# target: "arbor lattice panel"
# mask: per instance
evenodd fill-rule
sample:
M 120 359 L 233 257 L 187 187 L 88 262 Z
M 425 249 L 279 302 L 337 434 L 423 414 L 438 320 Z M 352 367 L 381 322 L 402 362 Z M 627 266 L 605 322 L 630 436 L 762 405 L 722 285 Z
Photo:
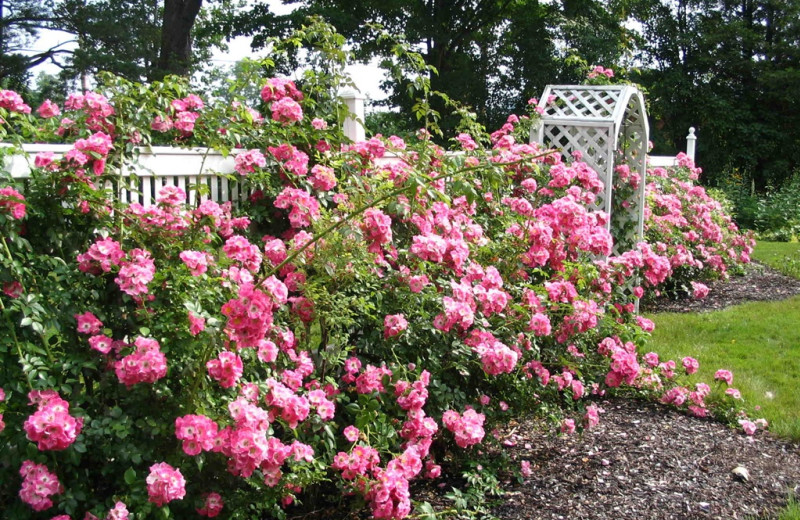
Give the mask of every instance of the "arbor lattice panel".
M 614 238 L 614 252 L 618 253 L 633 246 L 643 236 L 644 193 L 646 166 L 646 157 L 649 129 L 642 93 L 635 87 L 626 85 L 583 86 L 577 85 L 549 85 L 545 89 L 539 104 L 543 115 L 538 125 L 532 129 L 531 139 L 547 146 L 559 149 L 566 155 L 578 150 L 583 153 L 583 160 L 597 172 L 604 185 L 604 191 L 598 197 L 592 208 L 606 211 L 610 217 L 608 226 Z M 638 174 L 640 181 L 636 189 L 615 179 L 615 168 L 621 164 L 627 164 L 633 173 Z

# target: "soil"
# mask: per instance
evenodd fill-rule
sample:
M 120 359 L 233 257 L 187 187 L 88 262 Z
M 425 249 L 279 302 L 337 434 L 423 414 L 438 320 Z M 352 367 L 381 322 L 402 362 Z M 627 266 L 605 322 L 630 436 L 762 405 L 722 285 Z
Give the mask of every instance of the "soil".
M 507 488 L 507 494 L 492 513 L 504 520 L 531 519 L 736 519 L 751 516 L 769 517 L 786 504 L 787 492 L 800 490 L 800 445 L 789 443 L 760 432 L 751 438 L 718 422 L 690 417 L 657 404 L 626 399 L 616 399 L 599 403 L 605 412 L 599 425 L 581 435 L 561 436 L 534 433 L 543 431 L 535 423 L 521 422 L 517 431 L 525 431 L 515 449 L 515 460 L 529 460 L 534 473 L 522 483 Z M 747 471 L 747 481 L 733 472 L 739 466 Z

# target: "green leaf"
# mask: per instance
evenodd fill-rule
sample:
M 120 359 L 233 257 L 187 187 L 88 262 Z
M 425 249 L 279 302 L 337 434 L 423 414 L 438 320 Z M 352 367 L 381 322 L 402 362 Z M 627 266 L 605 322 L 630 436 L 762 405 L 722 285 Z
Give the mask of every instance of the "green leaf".
M 416 517 L 422 520 L 436 520 L 436 514 L 431 504 L 427 501 L 416 505 L 415 509 L 417 514 Z
M 136 481 L 136 473 L 135 471 L 132 467 L 127 469 L 124 474 L 124 479 L 126 483 L 126 484 L 131 485 Z

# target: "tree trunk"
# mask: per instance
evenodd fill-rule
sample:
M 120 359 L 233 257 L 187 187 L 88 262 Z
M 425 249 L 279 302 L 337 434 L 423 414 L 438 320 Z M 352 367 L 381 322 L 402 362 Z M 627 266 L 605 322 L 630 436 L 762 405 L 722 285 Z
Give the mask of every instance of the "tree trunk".
M 202 4 L 202 0 L 165 0 L 162 25 L 161 46 L 158 66 L 153 79 L 160 79 L 169 74 L 173 74 L 185 76 L 189 74 L 191 55 L 191 31 Z

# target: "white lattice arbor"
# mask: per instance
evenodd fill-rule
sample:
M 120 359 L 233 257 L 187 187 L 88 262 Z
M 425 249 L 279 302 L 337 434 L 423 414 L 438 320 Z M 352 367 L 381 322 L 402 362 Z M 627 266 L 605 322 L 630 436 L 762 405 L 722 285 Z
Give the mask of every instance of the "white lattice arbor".
M 580 85 L 547 85 L 538 106 L 543 110 L 542 119 L 531 131 L 531 140 L 560 150 L 567 155 L 577 150 L 583 153 L 583 160 L 597 172 L 605 186 L 604 192 L 598 196 L 593 208 L 602 210 L 610 214 L 609 228 L 614 236 L 615 253 L 626 250 L 643 236 L 644 194 L 649 127 L 642 93 L 635 87 L 627 85 L 584 86 Z M 631 171 L 639 175 L 640 181 L 635 190 L 615 181 L 615 167 L 620 164 L 627 164 Z M 613 200 L 616 195 L 621 200 Z

